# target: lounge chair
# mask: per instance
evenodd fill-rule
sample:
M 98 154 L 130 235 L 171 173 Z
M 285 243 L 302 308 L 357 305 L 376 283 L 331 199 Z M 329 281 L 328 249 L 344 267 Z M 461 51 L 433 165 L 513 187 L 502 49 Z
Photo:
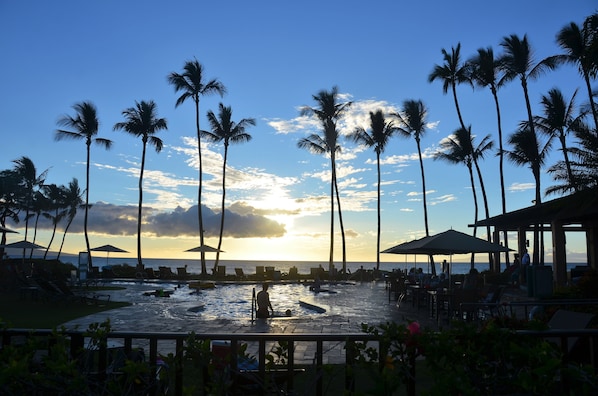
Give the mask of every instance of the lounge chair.
M 186 267 L 177 267 L 177 277 L 181 279 L 186 279 L 188 276 L 188 274 L 186 270 Z
M 235 268 L 235 273 L 238 281 L 239 280 L 245 280 L 246 278 L 246 277 L 242 268 Z
M 175 275 L 172 271 L 170 267 L 162 266 L 160 266 L 159 269 L 159 274 L 160 278 L 165 279 L 171 279 L 175 277 Z
M 589 324 L 595 315 L 590 313 L 578 312 L 561 309 L 559 309 L 552 316 L 548 323 L 549 328 L 555 330 L 585 329 Z M 578 337 L 570 337 L 567 341 L 567 349 L 566 353 L 570 353 L 578 340 Z M 561 345 L 561 339 L 557 338 L 547 338 L 548 341 Z

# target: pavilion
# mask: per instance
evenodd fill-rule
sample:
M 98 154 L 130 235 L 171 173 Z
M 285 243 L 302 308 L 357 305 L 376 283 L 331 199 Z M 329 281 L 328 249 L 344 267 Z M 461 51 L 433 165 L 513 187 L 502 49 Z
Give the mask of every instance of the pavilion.
M 518 238 L 517 250 L 521 253 L 527 248 L 526 232 L 535 230 L 536 225 L 541 232 L 550 232 L 552 236 L 553 256 L 552 268 L 555 285 L 563 285 L 567 284 L 566 232 L 584 232 L 586 237 L 587 265 L 594 269 L 598 269 L 598 188 L 579 191 L 572 194 L 525 208 L 475 222 L 476 227 L 493 227 L 493 241 L 500 241 L 499 234 L 504 231 L 511 232 L 517 232 Z M 494 267 L 496 271 L 500 270 L 500 256 L 495 254 Z

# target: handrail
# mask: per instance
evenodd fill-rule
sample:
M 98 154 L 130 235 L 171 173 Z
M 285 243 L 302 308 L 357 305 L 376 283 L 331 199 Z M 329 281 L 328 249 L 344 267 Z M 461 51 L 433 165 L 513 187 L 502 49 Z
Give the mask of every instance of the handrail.
M 286 373 L 287 391 L 293 391 L 293 377 L 296 365 L 294 351 L 296 342 L 316 342 L 316 349 L 313 365 L 318 373 L 323 371 L 324 342 L 344 342 L 347 352 L 345 358 L 345 388 L 350 391 L 353 384 L 351 370 L 347 370 L 353 361 L 350 344 L 363 341 L 377 343 L 380 359 L 384 359 L 382 351 L 383 346 L 373 334 L 359 333 L 325 334 L 319 333 L 203 333 L 192 335 L 196 340 L 225 341 L 230 342 L 230 356 L 236 356 L 241 342 L 258 342 L 258 367 L 257 374 L 262 380 L 266 376 L 266 342 L 288 342 L 287 367 L 281 371 Z M 116 331 L 106 333 L 104 340 L 123 340 L 125 352 L 132 352 L 133 341 L 146 340 L 149 344 L 149 362 L 151 369 L 150 378 L 156 378 L 158 358 L 158 341 L 175 341 L 174 395 L 183 395 L 183 346 L 190 333 L 178 332 L 128 332 Z M 41 336 L 63 335 L 70 338 L 70 353 L 74 358 L 84 348 L 85 337 L 89 337 L 87 331 L 75 330 L 56 331 L 47 329 L 30 329 L 14 328 L 0 330 L 2 347 L 10 345 L 13 337 L 22 336 L 30 337 Z M 598 329 L 551 329 L 549 330 L 518 330 L 514 332 L 519 335 L 546 338 L 559 338 L 561 351 L 566 351 L 569 339 L 577 337 L 588 337 L 593 344 L 598 335 Z M 106 357 L 108 347 L 102 343 L 99 347 L 98 373 L 105 376 L 107 365 Z M 317 375 L 315 395 L 323 395 L 322 375 Z M 238 373 L 237 359 L 230 359 L 229 366 L 232 373 Z M 596 368 L 595 352 L 593 347 L 589 349 L 591 364 Z M 408 389 L 415 389 L 413 381 Z M 563 354 L 567 360 L 567 353 Z

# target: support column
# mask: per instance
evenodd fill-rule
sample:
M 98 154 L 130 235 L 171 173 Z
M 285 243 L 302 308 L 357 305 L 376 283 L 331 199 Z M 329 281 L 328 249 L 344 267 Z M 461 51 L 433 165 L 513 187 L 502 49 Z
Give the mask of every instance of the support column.
M 587 265 L 594 269 L 598 269 L 598 226 L 594 223 L 588 223 L 583 225 L 586 230 L 586 238 L 587 260 Z
M 557 286 L 563 286 L 567 284 L 567 273 L 566 250 L 566 238 L 562 222 L 556 220 L 551 223 L 551 228 L 553 251 L 553 276 Z
M 499 254 L 498 252 L 493 254 L 493 272 L 497 273 L 501 273 L 501 269 L 500 252 Z M 493 231 L 492 239 L 495 243 L 499 243 L 502 245 L 500 242 L 500 231 L 495 227 Z

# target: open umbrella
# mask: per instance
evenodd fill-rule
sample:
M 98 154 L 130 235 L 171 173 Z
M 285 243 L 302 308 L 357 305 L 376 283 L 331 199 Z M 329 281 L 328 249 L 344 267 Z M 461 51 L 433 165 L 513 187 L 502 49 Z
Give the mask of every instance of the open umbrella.
M 107 257 L 106 264 L 107 266 L 108 264 L 109 253 L 128 253 L 128 251 L 122 249 L 108 244 L 109 245 L 105 245 L 90 249 L 91 251 L 95 251 L 106 252 Z
M 216 248 L 212 247 L 208 245 L 202 245 L 197 247 L 186 250 L 184 251 L 187 252 L 203 252 L 208 253 L 223 252 L 223 251 Z
M 25 249 L 45 249 L 45 247 L 39 245 L 29 241 L 23 240 L 24 241 L 20 241 L 8 244 L 0 245 L 0 248 L 6 248 Z
M 452 260 L 452 255 L 457 254 L 480 253 L 490 253 L 507 252 L 512 250 L 501 245 L 484 240 L 455 230 L 450 229 L 444 232 L 430 236 L 400 244 L 382 251 L 382 253 L 407 254 L 442 255 L 450 255 Z M 451 275 L 449 270 L 449 280 Z M 449 267 L 452 268 L 452 262 Z
M 475 253 L 488 253 L 507 252 L 512 250 L 501 245 L 494 243 L 451 229 L 438 234 L 407 242 L 400 244 L 382 251 L 382 253 L 409 254 L 444 255 Z
M 1 225 L 0 226 L 0 233 L 18 233 L 18 231 L 12 230 Z

